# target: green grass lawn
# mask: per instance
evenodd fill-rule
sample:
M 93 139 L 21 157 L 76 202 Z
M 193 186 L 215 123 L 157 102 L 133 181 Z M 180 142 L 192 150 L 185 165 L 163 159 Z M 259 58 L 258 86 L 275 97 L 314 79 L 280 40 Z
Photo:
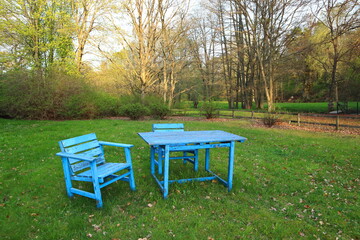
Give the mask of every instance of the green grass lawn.
M 229 193 L 223 185 L 215 182 L 196 182 L 170 185 L 169 199 L 164 200 L 155 181 L 151 178 L 149 170 L 149 148 L 136 133 L 151 130 L 152 121 L 100 120 L 74 121 L 24 121 L 0 119 L 0 239 L 88 239 L 137 239 L 141 238 L 156 239 L 354 239 L 360 239 L 359 212 L 359 197 L 360 137 L 356 136 L 288 130 L 254 128 L 247 122 L 239 121 L 217 122 L 191 121 L 184 122 L 187 130 L 209 130 L 220 129 L 249 138 L 247 142 L 236 144 L 234 179 L 233 190 Z M 55 156 L 59 149 L 57 143 L 60 140 L 96 131 L 100 140 L 119 142 L 133 144 L 132 153 L 137 191 L 131 192 L 127 183 L 118 182 L 102 189 L 104 208 L 100 210 L 96 208 L 94 200 L 78 196 L 70 200 L 66 195 L 60 158 Z M 227 153 L 225 149 L 214 149 L 211 153 L 211 165 L 213 170 L 224 177 L 227 171 L 226 166 Z M 180 162 L 176 162 L 172 164 L 171 177 L 187 177 L 193 174 L 190 164 L 184 165 Z M 116 161 L 118 153 L 116 148 L 105 148 L 109 161 Z M 203 161 L 199 166 L 203 170 Z M 199 159 L 204 159 L 202 152 Z M 201 171 L 195 175 L 205 174 Z
M 276 108 L 280 111 L 296 112 L 301 113 L 328 113 L 328 103 L 324 102 L 319 102 L 317 103 L 276 103 Z M 348 105 L 348 110 L 351 112 L 356 113 L 357 109 L 357 103 L 355 102 L 349 102 Z M 336 106 L 335 104 L 335 108 L 336 110 Z
M 290 103 L 284 102 L 286 103 L 277 103 L 275 104 L 276 108 L 276 110 L 281 112 L 282 111 L 300 113 L 328 113 L 328 104 L 327 102 L 305 103 Z M 348 110 L 353 113 L 357 113 L 357 111 L 360 111 L 360 103 L 354 102 L 349 102 L 348 105 Z M 229 109 L 227 101 L 214 101 L 213 103 L 217 109 L 221 109 L 224 110 Z M 193 103 L 189 101 L 185 101 L 182 105 L 183 108 L 189 108 L 187 109 L 193 108 L 192 104 Z M 198 108 L 200 110 L 203 102 L 200 102 Z M 264 104 L 264 110 L 268 109 L 267 108 L 267 104 Z M 253 109 L 252 109 L 248 111 L 254 110 L 258 110 L 253 105 Z M 191 113 L 190 110 L 189 113 Z

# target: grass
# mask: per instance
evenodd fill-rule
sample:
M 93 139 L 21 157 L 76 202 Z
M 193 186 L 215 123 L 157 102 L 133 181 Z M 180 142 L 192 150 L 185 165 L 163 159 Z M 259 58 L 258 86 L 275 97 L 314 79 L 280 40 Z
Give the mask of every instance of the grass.
M 238 121 L 219 122 L 185 121 L 186 130 L 204 130 L 219 129 L 247 137 L 249 141 L 236 145 L 234 180 L 233 190 L 229 192 L 220 184 L 213 182 L 197 182 L 171 185 L 168 200 L 162 199 L 160 191 L 149 173 L 149 147 L 137 136 L 137 132 L 150 131 L 153 121 L 96 120 L 80 121 L 25 121 L 0 119 L 0 140 L 2 144 L 0 151 L 0 239 L 88 239 L 132 239 L 146 238 L 157 239 L 337 239 L 359 239 L 359 197 L 360 137 L 356 136 L 288 130 L 254 128 L 246 122 Z M 54 155 L 59 151 L 56 141 L 91 132 L 96 132 L 100 140 L 128 143 L 135 145 L 132 152 L 137 188 L 137 192 L 130 191 L 128 184 L 121 182 L 113 184 L 103 189 L 104 209 L 96 209 L 94 200 L 82 197 L 70 199 L 66 196 L 60 159 Z M 212 150 L 211 168 L 223 176 L 227 173 L 225 168 L 227 153 L 225 149 Z M 193 174 L 190 165 L 183 165 L 180 161 L 172 164 L 171 177 L 181 177 Z M 115 161 L 118 156 L 116 148 L 105 148 L 110 160 Z
M 328 113 L 328 104 L 327 102 L 305 103 L 290 103 L 284 102 L 286 103 L 277 103 L 275 104 L 277 112 L 278 111 L 282 111 L 298 113 Z M 227 101 L 215 101 L 214 104 L 216 108 L 221 110 L 225 110 L 229 109 Z M 360 107 L 360 106 L 359 103 L 355 102 L 350 102 L 349 101 L 348 106 L 349 111 L 355 113 L 360 110 L 356 108 Z M 190 101 L 186 101 L 183 103 L 183 107 L 189 109 L 193 108 Z M 197 109 L 201 109 L 202 103 L 201 101 Z M 253 110 L 257 110 L 254 105 L 251 110 L 247 110 L 250 111 Z M 264 104 L 264 109 L 267 109 L 267 104 Z M 188 115 L 189 114 L 193 113 L 191 111 L 187 111 Z M 245 108 L 241 110 L 246 111 Z
M 295 112 L 302 113 L 328 113 L 328 103 L 324 102 L 319 102 L 317 103 L 276 103 L 276 108 L 281 111 Z M 348 104 L 348 108 L 350 112 L 355 112 L 356 114 L 357 108 L 357 103 L 355 102 L 349 102 Z M 336 109 L 336 104 L 335 107 Z

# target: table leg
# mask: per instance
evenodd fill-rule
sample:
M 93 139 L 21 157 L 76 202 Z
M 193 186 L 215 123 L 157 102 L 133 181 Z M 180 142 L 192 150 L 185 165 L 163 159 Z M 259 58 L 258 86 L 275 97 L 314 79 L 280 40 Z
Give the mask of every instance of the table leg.
M 233 173 L 234 159 L 235 141 L 231 141 L 230 144 L 229 151 L 229 155 L 228 172 L 228 191 L 231 191 L 232 187 Z
M 205 170 L 208 171 L 210 170 L 210 150 L 208 147 L 205 151 Z
M 164 180 L 163 197 L 166 198 L 167 198 L 168 194 L 169 178 L 169 145 L 165 145 L 164 154 L 165 155 L 164 160 Z
M 155 174 L 155 147 L 151 146 L 150 149 L 150 157 L 151 155 L 150 166 L 151 174 Z

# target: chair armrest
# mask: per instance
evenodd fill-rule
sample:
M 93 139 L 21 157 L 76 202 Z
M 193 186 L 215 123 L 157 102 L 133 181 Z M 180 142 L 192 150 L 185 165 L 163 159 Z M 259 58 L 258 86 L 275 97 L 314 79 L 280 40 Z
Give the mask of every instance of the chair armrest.
M 102 145 L 113 146 L 117 147 L 130 148 L 134 146 L 135 145 L 127 144 L 117 143 L 111 142 L 99 141 L 99 144 Z
M 88 157 L 87 156 L 80 154 L 74 154 L 62 152 L 58 152 L 60 153 L 56 153 L 56 155 L 61 157 L 77 159 L 85 161 L 87 161 L 91 162 L 97 159 L 98 158 Z

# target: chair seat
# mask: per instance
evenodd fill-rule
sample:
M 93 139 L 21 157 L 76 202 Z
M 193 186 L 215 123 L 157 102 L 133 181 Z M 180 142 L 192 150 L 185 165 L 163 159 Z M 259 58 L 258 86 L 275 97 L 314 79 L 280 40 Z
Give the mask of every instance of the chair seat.
M 97 167 L 97 172 L 98 176 L 100 179 L 103 178 L 108 177 L 108 176 L 131 166 L 130 165 L 129 163 L 103 163 L 105 164 L 99 165 Z M 91 177 L 92 175 L 91 170 L 87 170 L 87 171 L 81 173 L 76 176 L 85 177 Z

